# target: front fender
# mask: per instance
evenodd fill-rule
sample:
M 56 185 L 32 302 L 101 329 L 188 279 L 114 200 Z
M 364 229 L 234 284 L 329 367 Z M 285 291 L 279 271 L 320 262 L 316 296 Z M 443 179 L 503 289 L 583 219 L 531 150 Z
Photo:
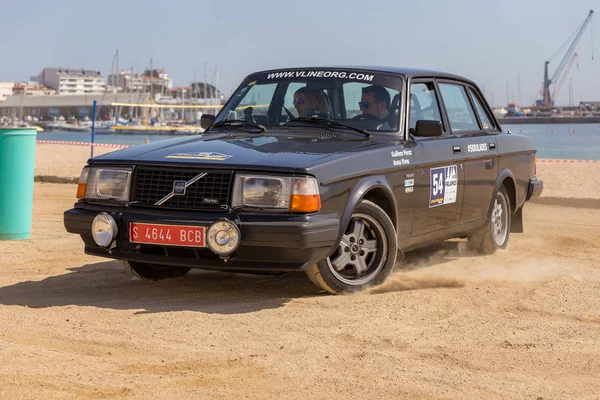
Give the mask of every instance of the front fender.
M 381 175 L 375 175 L 362 178 L 355 185 L 349 197 L 340 222 L 340 229 L 336 243 L 340 242 L 345 231 L 348 225 L 353 211 L 358 204 L 371 189 L 381 189 L 385 194 L 392 207 L 393 216 L 391 218 L 395 226 L 398 226 L 396 202 L 390 185 L 385 176 Z M 336 249 L 334 248 L 332 252 Z

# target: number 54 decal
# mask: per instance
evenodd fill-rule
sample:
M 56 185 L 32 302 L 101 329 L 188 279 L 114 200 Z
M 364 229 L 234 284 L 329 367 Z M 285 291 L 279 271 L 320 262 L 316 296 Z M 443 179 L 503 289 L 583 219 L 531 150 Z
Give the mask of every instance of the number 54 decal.
M 434 207 L 457 202 L 456 201 L 458 184 L 458 173 L 456 164 L 451 166 L 432 168 L 430 171 L 430 199 L 429 208 Z

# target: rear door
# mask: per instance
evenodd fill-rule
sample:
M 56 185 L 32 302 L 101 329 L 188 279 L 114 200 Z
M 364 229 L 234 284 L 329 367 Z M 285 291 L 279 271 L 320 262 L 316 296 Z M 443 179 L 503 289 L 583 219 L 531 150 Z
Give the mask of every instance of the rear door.
M 464 194 L 462 210 L 459 223 L 462 224 L 483 219 L 487 216 L 498 173 L 498 152 L 496 140 L 497 128 L 490 117 L 480 94 L 474 87 L 461 82 L 444 80 L 438 82 L 442 99 L 452 134 L 461 140 L 459 153 L 464 165 Z
M 432 120 L 442 122 L 444 133 L 441 137 L 412 137 L 417 144 L 414 148 L 414 159 L 417 163 L 414 179 L 414 189 L 413 204 L 414 210 L 411 236 L 413 237 L 456 226 L 459 222 L 463 195 L 464 172 L 458 160 L 459 155 L 455 154 L 455 149 L 461 144 L 460 139 L 452 134 L 440 108 L 440 100 L 437 87 L 433 79 L 427 80 L 413 80 L 410 85 L 409 128 L 414 129 L 418 120 Z

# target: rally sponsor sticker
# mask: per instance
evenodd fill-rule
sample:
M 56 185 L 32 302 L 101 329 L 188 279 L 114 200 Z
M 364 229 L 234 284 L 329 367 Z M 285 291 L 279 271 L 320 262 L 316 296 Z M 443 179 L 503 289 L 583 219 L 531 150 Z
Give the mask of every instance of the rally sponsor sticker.
M 439 167 L 430 169 L 430 198 L 429 207 L 435 207 L 447 204 L 455 203 L 457 198 L 458 180 L 458 172 L 456 164 L 451 166 Z
M 467 150 L 469 153 L 476 152 L 481 152 L 488 151 L 488 144 L 486 143 L 480 143 L 476 144 L 470 144 L 467 146 Z
M 225 154 L 216 152 L 190 152 L 188 153 L 176 153 L 166 156 L 166 158 L 187 159 L 203 160 L 216 161 L 223 161 L 228 159 L 233 156 Z

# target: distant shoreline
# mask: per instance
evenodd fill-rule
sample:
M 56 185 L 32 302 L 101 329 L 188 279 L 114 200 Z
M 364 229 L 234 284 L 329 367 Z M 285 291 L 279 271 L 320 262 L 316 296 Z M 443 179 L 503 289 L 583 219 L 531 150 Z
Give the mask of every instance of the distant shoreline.
M 511 117 L 507 118 L 498 118 L 498 122 L 502 125 L 517 124 L 583 124 L 600 123 L 600 117 Z

